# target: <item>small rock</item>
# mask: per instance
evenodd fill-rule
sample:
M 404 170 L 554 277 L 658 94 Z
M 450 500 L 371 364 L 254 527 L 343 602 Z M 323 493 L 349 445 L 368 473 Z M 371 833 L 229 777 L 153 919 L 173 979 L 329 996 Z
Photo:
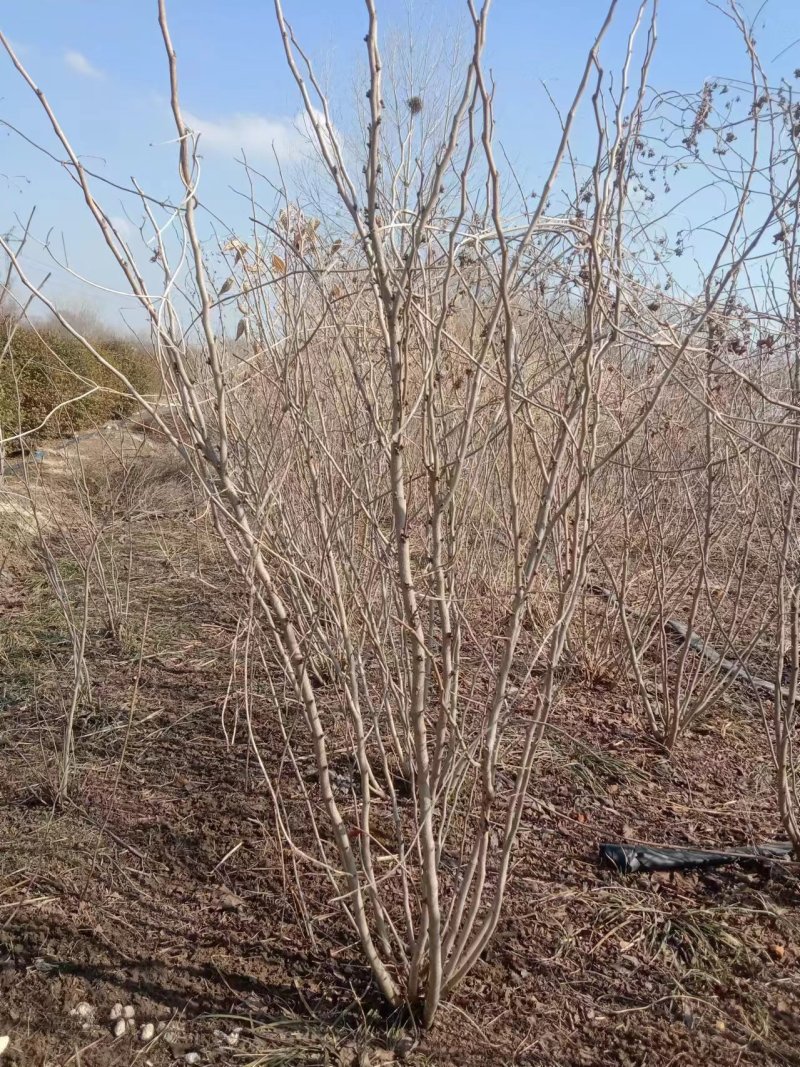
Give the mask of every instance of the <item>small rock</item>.
M 395 1044 L 395 1052 L 400 1059 L 405 1059 L 413 1050 L 415 1043 L 413 1037 L 405 1033 Z
M 70 1015 L 78 1017 L 87 1020 L 91 1020 L 96 1012 L 94 1008 L 89 1002 L 79 1002 L 74 1008 L 70 1010 Z
M 4 1053 L 8 1047 L 10 1042 L 10 1037 L 7 1035 L 0 1035 L 0 1056 Z
M 118 1018 L 114 1024 L 113 1033 L 116 1038 L 122 1037 L 126 1031 L 126 1021 L 122 1018 Z
M 219 905 L 223 911 L 237 911 L 245 905 L 246 901 L 228 889 L 223 888 L 218 895 Z
M 343 1067 L 359 1067 L 360 1058 L 358 1049 L 356 1045 L 353 1041 L 346 1041 L 339 1049 L 339 1060 Z
M 143 1024 L 140 1030 L 140 1040 L 143 1042 L 149 1042 L 155 1037 L 155 1026 L 150 1022 Z
M 375 1049 L 370 1052 L 368 1060 L 369 1066 L 381 1064 L 392 1064 L 396 1062 L 395 1052 L 388 1049 Z
M 184 1062 L 188 1064 L 196 1064 L 200 1063 L 201 1058 L 198 1052 L 191 1051 L 185 1054 L 184 1058 Z
M 230 1033 L 219 1029 L 214 1029 L 214 1035 L 217 1040 L 231 1047 L 237 1047 L 239 1040 L 241 1031 L 241 1027 L 234 1027 Z
M 111 1021 L 122 1019 L 124 1010 L 122 1004 L 118 1002 L 114 1004 L 110 1012 L 109 1017 Z
M 135 1015 L 135 1008 L 131 1005 L 127 1005 L 123 1008 L 123 1012 L 122 1014 L 125 1019 L 130 1020 L 134 1019 Z

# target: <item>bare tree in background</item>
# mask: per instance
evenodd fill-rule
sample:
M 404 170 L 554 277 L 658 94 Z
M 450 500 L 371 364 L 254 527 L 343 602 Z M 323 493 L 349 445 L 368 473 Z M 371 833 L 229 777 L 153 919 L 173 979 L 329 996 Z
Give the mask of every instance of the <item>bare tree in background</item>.
M 772 751 L 777 771 L 779 807 L 782 823 L 796 850 L 800 855 L 800 786 L 798 779 L 799 764 L 796 748 L 800 683 L 800 533 L 798 529 L 798 491 L 800 487 L 800 103 L 783 87 L 777 92 L 769 93 L 762 107 L 769 107 L 778 148 L 770 154 L 769 175 L 770 193 L 779 220 L 774 239 L 782 269 L 773 273 L 768 291 L 769 325 L 762 338 L 762 347 L 773 369 L 765 384 L 770 393 L 777 393 L 781 403 L 769 403 L 774 428 L 766 434 L 766 446 L 774 476 L 770 513 L 777 536 L 775 660 L 772 726 Z M 780 192 L 789 182 L 794 194 L 786 199 Z

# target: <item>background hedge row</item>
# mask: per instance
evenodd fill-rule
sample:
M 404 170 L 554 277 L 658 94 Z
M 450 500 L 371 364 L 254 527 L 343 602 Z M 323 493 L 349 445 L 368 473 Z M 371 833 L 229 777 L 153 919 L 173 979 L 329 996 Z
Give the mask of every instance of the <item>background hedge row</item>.
M 64 331 L 57 328 L 21 326 L 14 330 L 10 322 L 0 322 L 0 442 L 4 442 L 7 452 L 19 451 L 19 443 L 12 441 L 15 435 L 33 430 L 42 424 L 49 413 L 66 400 L 72 401 L 59 409 L 40 431 L 30 435 L 24 443 L 28 446 L 39 440 L 72 435 L 97 424 L 129 414 L 137 405 L 131 397 L 123 394 L 123 388 L 111 371 L 102 366 L 81 344 Z M 139 392 L 148 394 L 159 391 L 156 363 L 137 342 L 109 337 L 100 337 L 91 340 L 97 350 L 115 367 L 123 372 Z M 95 384 L 100 387 L 89 396 L 76 400 Z

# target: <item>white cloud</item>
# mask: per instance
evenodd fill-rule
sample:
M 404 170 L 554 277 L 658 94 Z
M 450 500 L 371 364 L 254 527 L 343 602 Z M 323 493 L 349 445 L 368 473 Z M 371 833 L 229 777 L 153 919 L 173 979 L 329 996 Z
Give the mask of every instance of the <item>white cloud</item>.
M 187 125 L 200 136 L 200 150 L 212 151 L 233 155 L 242 150 L 250 157 L 277 157 L 283 162 L 299 158 L 309 147 L 309 139 L 303 115 L 270 119 L 257 114 L 237 113 L 217 121 L 206 119 L 187 112 L 185 118 Z
M 111 216 L 109 220 L 114 227 L 127 242 L 134 236 L 136 230 L 126 218 L 122 216 Z
M 72 50 L 68 50 L 64 56 L 64 60 L 67 66 L 74 72 L 88 78 L 101 79 L 105 76 L 103 72 L 92 65 L 90 61 L 80 52 Z

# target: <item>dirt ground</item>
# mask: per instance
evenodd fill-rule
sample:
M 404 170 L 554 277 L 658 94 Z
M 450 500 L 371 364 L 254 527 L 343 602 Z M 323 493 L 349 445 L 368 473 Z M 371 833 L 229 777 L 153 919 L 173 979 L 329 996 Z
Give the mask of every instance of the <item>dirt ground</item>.
M 251 757 L 246 733 L 226 697 L 234 620 L 191 545 L 206 543 L 208 517 L 157 445 L 139 435 L 96 439 L 81 452 L 81 470 L 105 478 L 128 449 L 126 492 L 139 502 L 125 523 L 108 534 L 136 547 L 135 573 L 127 588 L 131 622 L 122 636 L 93 629 L 87 652 L 92 694 L 78 710 L 70 801 L 54 809 L 51 786 L 70 685 L 68 640 L 48 589 L 23 552 L 7 551 L 0 575 L 0 1033 L 11 1039 L 0 1063 L 28 1067 L 196 1064 L 482 1064 L 639 1065 L 800 1063 L 800 888 L 796 864 L 693 875 L 618 875 L 597 864 L 598 843 L 624 839 L 704 846 L 775 839 L 780 833 L 762 722 L 750 695 L 739 689 L 670 761 L 643 738 L 631 695 L 611 684 L 589 688 L 579 675 L 564 678 L 563 700 L 538 760 L 508 902 L 499 936 L 428 1035 L 380 1007 L 346 928 L 333 915 L 326 883 L 308 887 L 311 919 L 301 921 L 288 860 L 277 845 L 269 796 Z M 70 510 L 70 462 L 62 450 L 32 474 L 44 520 L 57 504 L 61 520 Z M 170 528 L 184 529 L 183 551 L 171 551 Z M 265 718 L 262 743 L 279 754 Z M 147 462 L 148 478 L 137 482 L 136 470 Z

